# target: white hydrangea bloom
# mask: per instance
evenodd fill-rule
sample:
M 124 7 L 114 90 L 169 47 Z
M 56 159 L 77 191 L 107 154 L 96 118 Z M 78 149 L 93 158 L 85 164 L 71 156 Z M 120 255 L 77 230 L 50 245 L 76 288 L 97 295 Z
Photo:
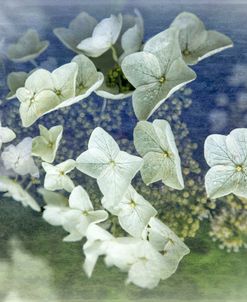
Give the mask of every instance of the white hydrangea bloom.
M 233 193 L 236 195 L 247 198 L 247 132 L 246 127 L 232 130 L 228 136 L 215 134 L 208 136 L 205 142 L 204 151 L 205 158 L 208 164 L 211 168 L 207 173 L 205 179 L 205 184 L 208 197 L 213 198 L 217 198 Z
M 121 66 L 128 81 L 136 88 L 132 98 L 134 111 L 139 120 L 147 120 L 161 105 L 161 104 L 175 92 L 196 78 L 195 72 L 188 67 L 183 60 L 180 49 L 177 30 L 170 28 L 156 35 L 146 42 L 144 46 L 143 51 L 128 55 L 122 62 Z
M 49 130 L 45 127 L 39 124 L 40 136 L 33 138 L 32 145 L 32 155 L 35 156 L 41 157 L 42 160 L 51 163 L 54 161 L 59 144 L 62 138 L 63 128 L 61 125 L 52 127 Z
M 90 37 L 92 34 L 94 29 L 97 24 L 97 23 L 96 19 L 91 16 L 87 13 L 86 12 L 82 12 L 71 21 L 68 27 L 69 28 L 55 28 L 53 32 L 62 43 L 68 48 L 77 53 L 81 53 L 83 51 L 80 51 L 77 47 L 78 44 L 83 40 Z
M 43 52 L 44 52 L 49 45 L 49 41 L 40 41 L 39 35 L 38 34 L 36 30 L 30 29 L 24 34 L 24 35 L 20 37 L 16 44 L 11 44 L 8 49 L 7 54 L 9 59 L 15 62 L 21 63 L 33 60 L 37 57 Z
M 40 207 L 38 204 L 30 194 L 22 188 L 20 184 L 19 184 L 15 181 L 5 176 L 0 176 L 0 192 L 5 192 L 5 196 L 8 196 L 19 202 L 24 206 L 30 206 L 33 210 L 37 211 L 40 211 Z
M 79 241 L 85 236 L 88 226 L 92 223 L 98 223 L 103 221 L 108 218 L 108 213 L 103 210 L 94 210 L 93 206 L 87 193 L 81 186 L 76 186 L 73 190 L 70 195 L 69 200 L 69 208 L 70 210 L 65 213 L 64 218 L 63 226 L 65 230 L 69 232 L 70 234 L 64 238 L 64 241 Z
M 91 134 L 88 145 L 88 150 L 82 153 L 77 159 L 77 169 L 86 174 L 96 179 L 100 189 L 109 204 L 113 206 L 119 202 L 127 190 L 133 178 L 142 166 L 142 159 L 136 156 L 130 155 L 126 152 L 120 151 L 119 147 L 115 140 L 105 131 L 98 126 Z
M 134 130 L 134 143 L 137 151 L 144 158 L 144 163 L 141 169 L 141 176 L 146 185 L 162 180 L 166 185 L 179 190 L 184 189 L 184 183 L 182 173 L 180 157 L 176 146 L 175 139 L 170 126 L 166 120 L 157 120 L 152 123 L 145 121 L 139 121 Z
M 20 175 L 24 175 L 29 174 L 34 177 L 38 178 L 39 176 L 39 171 L 32 157 L 32 138 L 28 137 L 24 139 L 17 145 L 10 145 L 4 149 L 4 150 L 1 155 L 4 165 L 7 170 L 12 170 L 18 174 Z
M 193 65 L 202 60 L 208 57 L 224 50 L 228 48 L 233 46 L 233 43 L 229 37 L 216 31 L 206 30 L 204 25 L 202 21 L 195 15 L 187 12 L 183 12 L 177 16 L 170 26 L 172 28 L 179 29 L 179 41 L 184 60 L 188 65 Z
M 44 184 L 45 189 L 52 191 L 58 190 L 62 190 L 63 189 L 69 192 L 73 190 L 74 186 L 73 182 L 67 174 L 72 171 L 75 167 L 76 164 L 74 160 L 70 159 L 67 160 L 55 166 L 45 162 L 41 163 L 46 173 Z
M 54 110 L 64 101 L 75 96 L 76 80 L 77 75 L 78 71 L 78 65 L 74 62 L 72 62 L 67 64 L 63 65 L 56 69 L 51 73 L 44 69 L 39 69 L 35 71 L 29 76 L 25 82 L 25 87 L 18 88 L 16 92 L 16 95 L 20 102 L 20 114 L 22 121 L 23 127 L 28 127 L 32 125 L 36 120 L 45 114 Z

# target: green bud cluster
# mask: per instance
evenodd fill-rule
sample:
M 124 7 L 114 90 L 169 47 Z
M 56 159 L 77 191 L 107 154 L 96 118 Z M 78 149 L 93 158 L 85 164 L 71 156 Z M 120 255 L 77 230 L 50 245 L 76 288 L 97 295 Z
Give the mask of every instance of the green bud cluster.
M 118 88 L 120 93 L 126 93 L 131 91 L 134 90 L 134 87 L 129 83 L 124 74 L 120 66 L 119 65 L 115 65 L 113 68 L 108 71 L 106 78 L 106 86 L 110 88 Z

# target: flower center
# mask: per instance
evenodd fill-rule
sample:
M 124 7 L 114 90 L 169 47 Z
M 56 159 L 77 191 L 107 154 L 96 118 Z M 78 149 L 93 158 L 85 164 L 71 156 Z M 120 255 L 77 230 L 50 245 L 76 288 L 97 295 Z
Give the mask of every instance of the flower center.
M 80 83 L 78 87 L 79 87 L 80 90 L 86 89 L 85 88 L 83 84 L 84 83 Z
M 168 151 L 164 151 L 163 155 L 165 158 L 169 157 L 169 155 Z
M 88 211 L 84 210 L 82 213 L 84 216 L 88 216 L 89 215 Z
M 64 171 L 60 171 L 60 175 L 63 176 L 65 175 L 65 172 Z
M 187 48 L 182 52 L 184 56 L 187 56 L 191 54 L 189 50 Z
M 136 206 L 136 205 L 135 201 L 131 200 L 129 204 L 131 208 L 135 208 Z
M 55 92 L 57 96 L 61 96 L 62 92 L 61 94 L 61 90 L 55 90 Z
M 115 167 L 116 166 L 116 162 L 114 160 L 110 160 L 109 163 L 112 167 Z
M 244 169 L 242 165 L 237 165 L 236 167 L 236 171 L 239 172 L 243 172 Z
M 53 148 L 53 143 L 51 142 L 48 143 L 48 148 Z
M 165 76 L 162 76 L 159 80 L 159 81 L 161 84 L 165 82 L 166 80 Z

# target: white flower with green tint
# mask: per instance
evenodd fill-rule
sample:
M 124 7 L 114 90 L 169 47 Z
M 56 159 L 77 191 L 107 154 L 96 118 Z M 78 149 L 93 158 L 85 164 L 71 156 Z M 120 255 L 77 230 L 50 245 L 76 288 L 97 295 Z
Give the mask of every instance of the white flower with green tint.
M 131 84 L 136 88 L 133 94 L 133 106 L 135 114 L 139 120 L 146 120 L 159 108 L 161 104 L 175 92 L 196 78 L 196 74 L 186 65 L 182 58 L 178 38 L 178 32 L 174 29 L 168 29 L 153 37 L 145 44 L 142 52 L 135 53 L 128 56 L 124 59 L 121 66 L 126 77 Z
M 167 186 L 180 190 L 184 188 L 184 183 L 181 168 L 181 163 L 179 155 L 171 128 L 169 124 L 166 120 L 154 120 L 153 124 L 146 121 L 139 121 L 134 130 L 134 144 L 137 151 L 144 159 L 144 163 L 141 169 L 141 176 L 146 185 L 162 180 Z
M 16 137 L 15 133 L 10 128 L 6 127 L 2 127 L 1 120 L 0 123 L 0 151 L 3 143 L 8 143 L 15 139 Z
M 179 263 L 185 255 L 187 255 L 190 251 L 189 249 L 181 239 L 167 226 L 158 219 L 154 217 L 149 220 L 149 226 L 147 230 L 148 237 L 151 244 L 155 247 L 157 251 L 161 252 L 163 254 L 166 261 L 165 272 L 164 270 L 163 275 L 167 278 L 176 271 Z
M 69 200 L 69 206 L 70 210 L 64 215 L 64 220 L 63 225 L 64 229 L 70 233 L 69 235 L 64 238 L 64 241 L 79 241 L 85 236 L 88 226 L 93 223 L 98 223 L 103 221 L 108 218 L 108 213 L 103 210 L 94 210 L 93 206 L 87 193 L 81 186 L 76 186 L 73 190 L 70 195 Z
M 33 138 L 32 145 L 32 155 L 35 156 L 39 157 L 44 161 L 50 163 L 54 161 L 59 144 L 62 138 L 63 128 L 61 125 L 52 127 L 49 129 L 39 124 L 40 136 Z
M 140 170 L 143 160 L 139 157 L 131 155 L 123 151 L 120 151 L 119 147 L 115 140 L 105 131 L 98 126 L 91 134 L 88 145 L 88 150 L 82 153 L 77 159 L 77 169 L 90 176 L 97 179 L 98 185 L 108 204 L 113 206 L 119 203 L 123 196 L 126 192 L 135 174 Z
M 206 30 L 204 25 L 202 21 L 195 15 L 187 12 L 183 12 L 177 16 L 170 26 L 172 28 L 179 29 L 179 41 L 184 60 L 188 65 L 193 65 L 206 58 L 233 46 L 233 43 L 231 39 L 225 35 L 219 32 L 211 30 Z
M 206 175 L 205 180 L 206 189 L 208 197 L 213 198 L 221 197 L 232 193 L 241 197 L 247 197 L 247 128 L 240 128 L 232 130 L 228 136 L 215 134 L 208 136 L 205 142 L 204 151 L 205 158 L 210 168 Z
M 75 97 L 70 98 L 66 100 L 57 106 L 55 109 L 58 109 L 64 107 L 70 106 L 86 98 L 91 95 L 92 91 L 93 92 L 101 86 L 104 80 L 104 76 L 101 72 L 97 72 L 97 70 L 95 66 L 91 60 L 84 55 L 82 54 L 81 54 L 74 57 L 71 62 L 72 62 L 76 63 L 78 67 L 78 71 L 76 79 L 76 84 Z
M 28 127 L 32 125 L 36 120 L 45 114 L 56 109 L 63 102 L 75 96 L 75 92 L 76 80 L 78 70 L 78 66 L 75 62 L 71 62 L 73 63 L 66 64 L 56 69 L 51 73 L 44 69 L 39 69 L 31 74 L 27 79 L 25 83 L 25 87 L 22 87 L 17 90 L 16 95 L 20 102 L 20 114 L 22 121 L 23 127 Z
M 24 86 L 25 84 L 26 79 L 27 79 L 29 74 L 25 72 L 19 71 L 21 72 L 12 72 L 9 74 L 8 75 L 7 80 L 7 84 L 10 91 L 6 97 L 7 100 L 10 100 L 15 98 L 17 89 Z
M 173 260 L 164 256 L 156 250 L 154 246 L 148 241 L 130 237 L 115 238 L 108 232 L 96 225 L 89 226 L 86 235 L 87 237 L 87 241 L 83 247 L 86 258 L 83 266 L 86 273 L 90 278 L 98 258 L 98 257 L 102 255 L 106 257 L 104 259 L 107 266 L 116 266 L 122 271 L 128 273 L 127 283 L 132 283 L 140 287 L 151 289 L 157 286 L 161 279 L 164 280 L 171 276 L 174 272 L 174 267 L 168 262 Z
M 131 53 L 141 50 L 143 41 L 144 30 L 143 25 L 143 20 L 141 15 L 139 11 L 135 10 L 136 16 L 130 15 L 123 15 L 122 28 L 120 34 L 116 43 L 113 48 L 109 50 L 101 56 L 93 59 L 94 62 L 98 70 L 100 70 L 104 75 L 104 82 L 100 88 L 95 91 L 96 94 L 104 98 L 114 100 L 120 100 L 131 96 L 133 92 L 134 88 L 127 80 L 124 75 L 121 69 L 121 63 L 124 57 Z
M 9 178 L 4 176 L 0 176 L 0 192 L 5 192 L 5 197 L 10 197 L 19 202 L 24 206 L 30 206 L 33 210 L 38 211 L 40 211 L 40 207 L 38 204 L 29 193 L 22 188 L 20 184 L 19 184 L 15 181 Z
M 96 19 L 91 16 L 87 13 L 85 12 L 81 12 L 76 18 L 71 21 L 68 27 L 69 28 L 57 28 L 53 30 L 54 33 L 61 42 L 68 48 L 77 53 L 81 53 L 81 52 L 77 47 L 78 44 L 83 40 L 91 36 L 95 27 L 97 23 Z
M 42 188 L 39 188 L 38 191 L 42 196 L 46 204 L 44 207 L 43 215 L 43 219 L 53 226 L 62 226 L 64 222 L 64 215 L 70 210 L 68 204 L 68 198 L 67 198 L 63 195 L 59 193 L 46 190 Z
M 44 184 L 45 189 L 52 191 L 65 189 L 68 193 L 72 191 L 74 187 L 74 183 L 73 182 L 67 174 L 72 171 L 75 167 L 75 161 L 71 159 L 69 159 L 55 166 L 48 163 L 43 162 L 42 165 L 46 173 Z
M 49 45 L 49 41 L 40 41 L 39 34 L 35 31 L 37 30 L 29 29 L 24 35 L 20 37 L 16 44 L 11 44 L 8 49 L 7 54 L 9 59 L 15 62 L 21 63 L 34 60 L 37 57 L 46 50 Z
M 106 18 L 99 22 L 95 27 L 93 31 L 92 36 L 81 41 L 76 47 L 88 56 L 93 57 L 99 57 L 109 49 L 115 44 L 119 36 L 121 30 L 122 24 L 122 17 L 120 13 L 118 16 L 112 15 L 108 18 Z
M 102 203 L 105 208 L 114 214 L 118 216 L 119 223 L 122 228 L 133 237 L 141 238 L 143 232 L 147 226 L 149 221 L 151 217 L 156 216 L 157 212 L 150 203 L 143 198 L 140 194 L 138 194 L 132 186 L 129 186 L 128 190 L 122 199 L 114 208 L 108 207 L 108 200 L 105 198 L 103 198 Z
M 1 159 L 3 160 L 4 165 L 7 170 L 12 170 L 16 173 L 23 176 L 29 174 L 34 177 L 39 177 L 39 171 L 32 157 L 32 138 L 28 137 L 24 139 L 17 145 L 10 145 L 4 149 L 1 155 Z

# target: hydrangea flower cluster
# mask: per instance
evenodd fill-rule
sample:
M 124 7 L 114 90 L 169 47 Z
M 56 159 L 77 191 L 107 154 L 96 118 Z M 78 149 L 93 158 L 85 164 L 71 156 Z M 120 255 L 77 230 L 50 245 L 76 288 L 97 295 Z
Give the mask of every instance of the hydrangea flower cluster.
M 84 151 L 74 160 L 69 155 L 62 161 L 54 163 L 63 135 L 65 125 L 55 125 L 49 129 L 39 124 L 40 135 L 34 138 L 26 137 L 19 144 L 7 146 L 0 155 L 5 169 L 0 177 L 0 191 L 37 211 L 41 210 L 40 206 L 18 181 L 19 176 L 31 175 L 31 180 L 26 189 L 45 172 L 44 187 L 38 190 L 47 204 L 43 208 L 43 218 L 50 224 L 63 227 L 68 234 L 63 241 L 80 241 L 86 239 L 83 249 L 85 255 L 84 270 L 90 278 L 99 256 L 103 256 L 107 266 L 115 266 L 128 274 L 127 282 L 145 288 L 154 288 L 160 281 L 169 278 L 176 270 L 181 259 L 189 252 L 189 248 L 170 228 L 157 218 L 159 211 L 135 189 L 134 179 L 139 170 L 144 183 L 148 185 L 162 180 L 165 186 L 175 190 L 182 190 L 187 183 L 184 179 L 179 152 L 176 141 L 169 122 L 162 117 L 151 122 L 145 121 L 170 97 L 177 91 L 196 78 L 196 74 L 189 66 L 215 53 L 232 46 L 232 41 L 221 33 L 206 30 L 201 20 L 191 13 L 181 13 L 168 28 L 145 42 L 143 20 L 139 11 L 135 9 L 135 15 L 113 15 L 98 22 L 94 18 L 83 12 L 70 23 L 68 28 L 58 28 L 53 31 L 64 45 L 78 54 L 71 61 L 57 68 L 51 72 L 43 68 L 38 68 L 28 73 L 11 73 L 8 78 L 10 91 L 7 98 L 12 99 L 17 97 L 20 103 L 19 111 L 23 127 L 28 128 L 44 115 L 56 110 L 67 107 L 86 99 L 94 92 L 99 96 L 112 100 L 118 100 L 132 96 L 134 113 L 139 121 L 134 129 L 134 146 L 141 157 L 122 151 L 113 137 L 101 127 L 95 128 L 91 133 L 88 144 L 88 149 Z M 30 30 L 9 48 L 9 58 L 16 62 L 32 61 L 50 45 L 47 41 L 41 41 L 35 31 Z M 102 195 L 101 203 L 94 205 L 85 189 L 70 176 L 75 169 L 95 180 Z M 7 143 L 15 138 L 15 134 L 8 128 L 0 127 L 0 143 Z M 125 236 L 118 236 L 109 232 L 108 218 L 117 221 Z M 244 142 L 242 133 L 236 144 L 231 143 L 231 148 L 237 155 Z M 205 152 L 206 156 L 217 159 L 223 154 L 218 155 L 211 149 Z M 244 173 L 244 160 L 238 165 L 235 172 Z M 6 171 L 14 174 L 15 178 L 5 175 Z M 207 193 L 213 187 L 206 182 Z M 36 166 L 33 156 L 39 159 Z M 218 195 L 208 193 L 212 198 Z M 39 171 L 38 166 L 44 170 Z

